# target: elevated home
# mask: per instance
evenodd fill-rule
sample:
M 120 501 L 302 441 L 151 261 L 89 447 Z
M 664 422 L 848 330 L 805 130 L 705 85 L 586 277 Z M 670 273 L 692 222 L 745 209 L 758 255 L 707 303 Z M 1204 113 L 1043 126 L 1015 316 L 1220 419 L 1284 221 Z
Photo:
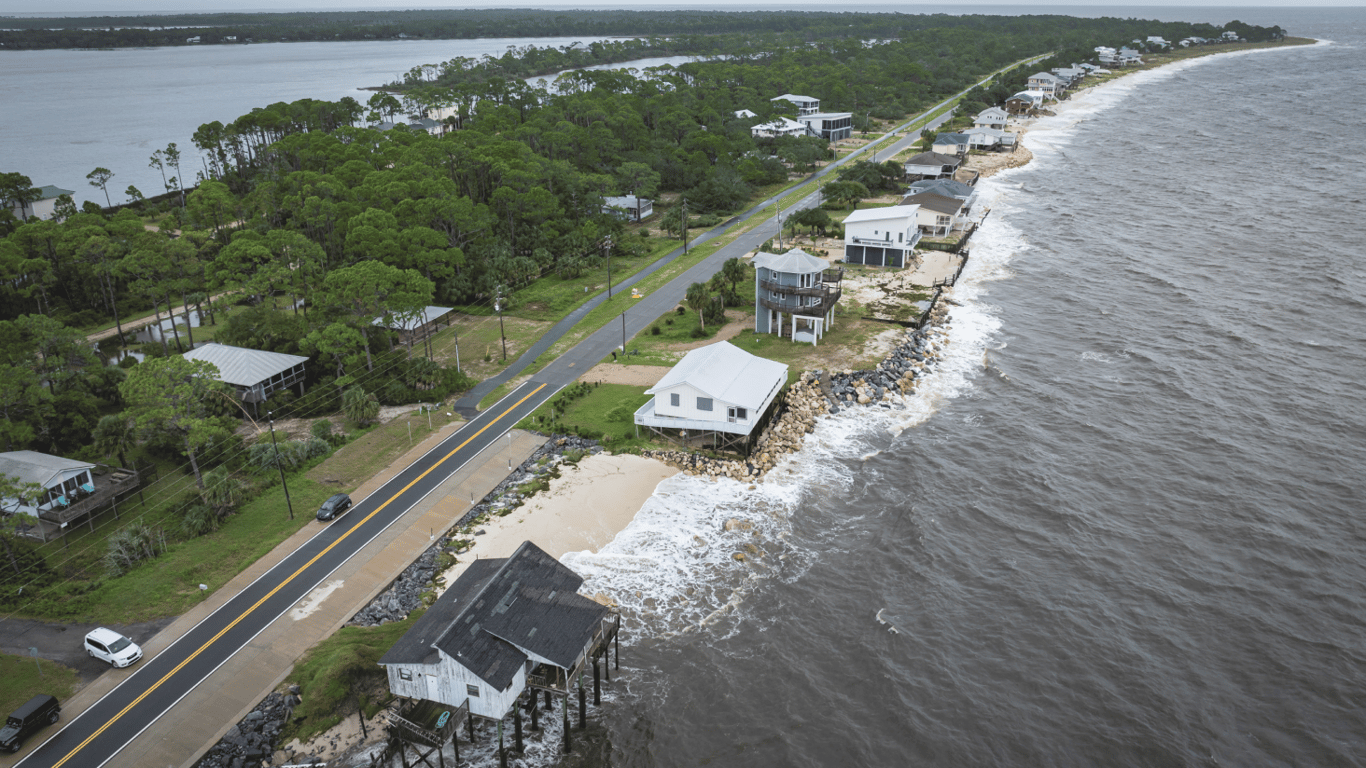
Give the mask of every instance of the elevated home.
M 1087 74 L 1086 70 L 1076 65 L 1069 67 L 1061 67 L 1052 69 L 1051 72 L 1058 77 L 1060 81 L 1065 88 L 1071 88 L 1078 84 Z
M 968 152 L 970 141 L 966 133 L 945 132 L 937 134 L 932 145 L 932 151 L 937 153 L 963 156 Z
M 568 698 L 572 684 L 591 662 L 594 671 L 619 630 L 620 618 L 614 611 L 577 593 L 584 579 L 527 540 L 508 558 L 476 559 L 378 662 L 386 670 L 390 692 L 397 696 L 432 702 L 475 717 L 501 721 L 527 690 L 559 694 Z
M 1143 61 L 1139 52 L 1135 50 L 1127 48 L 1121 48 L 1118 54 L 1118 64 L 1121 66 L 1135 66 L 1142 65 Z
M 622 196 L 605 198 L 602 208 L 603 213 L 616 216 L 632 222 L 640 222 L 653 214 L 653 201 L 633 195 Z
M 817 114 L 820 110 L 820 100 L 806 96 L 791 94 L 784 94 L 769 100 L 771 101 L 786 101 L 794 104 L 797 108 L 797 113 L 798 117 Z
M 428 306 L 419 311 L 408 314 L 392 313 L 374 320 L 372 325 L 398 331 L 399 341 L 411 349 L 413 343 L 422 341 L 434 335 L 442 327 L 450 327 L 449 315 L 454 309 L 435 306 Z
M 918 225 L 919 209 L 917 204 L 855 210 L 843 221 L 844 235 L 845 263 L 875 266 L 904 267 L 910 264 L 915 246 L 921 235 Z
M 641 425 L 663 436 L 669 430 L 680 430 L 690 433 L 711 434 L 717 447 L 739 444 L 749 438 L 787 381 L 788 365 L 755 356 L 727 342 L 723 341 L 690 351 L 653 387 L 645 391 L 654 397 L 634 413 L 637 434 Z
M 1005 130 L 1008 119 L 1008 114 L 1002 107 L 990 107 L 977 115 L 974 119 L 974 126 L 990 128 L 1001 130 Z
M 963 202 L 963 207 L 960 212 L 960 216 L 968 216 L 977 199 L 977 191 L 974 187 L 952 179 L 920 180 L 909 185 L 907 194 L 912 195 L 927 192 L 957 199 Z
M 757 114 L 747 109 L 743 109 L 734 111 L 734 117 L 744 119 L 757 117 Z
M 1241 39 L 1236 31 L 1224 31 L 1220 38 L 1222 42 L 1239 42 Z
M 1042 107 L 1045 95 L 1036 91 L 1024 91 L 1015 94 L 1005 101 L 1005 108 L 1011 114 L 1016 115 L 1027 114 Z
M 0 453 L 0 476 L 17 478 L 20 483 L 40 486 L 42 490 L 33 498 L 0 498 L 0 513 L 25 515 L 38 519 L 20 531 L 26 535 L 46 541 L 68 524 L 115 503 L 138 486 L 136 473 L 130 470 L 100 465 L 32 451 L 26 450 Z
M 974 149 L 996 151 L 1014 151 L 1016 143 L 1016 134 L 991 128 L 981 127 L 974 127 L 963 131 L 969 138 L 969 148 Z
M 1170 43 L 1160 36 L 1150 36 L 1145 39 L 1148 44 L 1163 48 L 1167 48 L 1172 47 Z
M 783 336 L 785 320 L 792 340 L 816 342 L 833 323 L 833 312 L 840 296 L 843 270 L 830 268 L 826 262 L 799 249 L 794 249 L 784 254 L 758 253 L 752 261 L 756 269 L 755 329 L 756 333 L 776 333 Z
M 214 364 L 218 370 L 218 380 L 233 386 L 242 401 L 256 406 L 259 413 L 259 404 L 267 400 L 273 392 L 297 384 L 302 396 L 304 381 L 304 366 L 308 358 L 294 355 L 243 348 L 214 343 L 209 343 L 186 352 L 183 357 L 190 360 L 201 360 Z
M 798 116 L 797 120 L 807 126 L 812 135 L 816 135 L 828 141 L 833 141 L 848 138 L 852 135 L 852 113 L 814 113 L 809 115 Z
M 800 136 L 813 135 L 809 126 L 805 123 L 785 117 L 779 117 L 772 121 L 756 125 L 751 127 L 752 137 Z
M 1049 96 L 1056 97 L 1062 89 L 1062 85 L 1058 77 L 1049 72 L 1038 72 L 1028 78 L 1027 83 L 1027 90 L 1043 93 Z
M 58 197 L 62 195 L 73 195 L 74 191 L 64 189 L 51 185 L 38 188 L 38 199 L 27 204 L 15 203 L 11 205 L 11 211 L 18 219 L 25 220 L 31 216 L 35 216 L 41 219 L 52 219 L 55 214 L 55 205 Z
M 905 172 L 907 176 L 919 179 L 952 177 L 962 162 L 961 157 L 933 152 L 924 152 L 908 158 L 905 162 Z
M 964 201 L 930 192 L 922 192 L 902 198 L 901 206 L 917 206 L 916 226 L 921 234 L 933 237 L 944 237 L 961 228 L 964 221 L 962 214 Z

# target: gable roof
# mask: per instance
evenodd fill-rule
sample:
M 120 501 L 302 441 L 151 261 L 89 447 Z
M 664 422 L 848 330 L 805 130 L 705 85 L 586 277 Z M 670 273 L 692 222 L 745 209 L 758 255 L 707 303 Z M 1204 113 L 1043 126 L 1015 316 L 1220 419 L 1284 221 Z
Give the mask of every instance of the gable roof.
M 798 95 L 788 93 L 770 99 L 770 101 L 784 100 L 796 102 L 796 101 L 809 102 L 817 102 L 820 100 L 808 96 Z
M 63 472 L 67 471 L 94 468 L 94 464 L 28 450 L 0 453 L 0 476 L 14 476 L 24 483 L 38 483 L 45 486 Z
M 1039 72 L 1027 78 L 1030 80 L 1041 80 L 1058 82 L 1059 78 L 1054 74 L 1047 72 Z
M 184 353 L 183 357 L 190 360 L 203 360 L 214 364 L 219 371 L 218 380 L 236 386 L 250 387 L 306 361 L 307 357 L 237 347 L 215 343 L 209 343 Z
M 973 195 L 976 191 L 971 186 L 952 179 L 931 179 L 914 182 L 910 186 L 908 192 L 912 194 L 923 192 L 933 192 L 933 193 L 965 200 Z
M 1008 117 L 1007 113 L 999 107 L 989 107 L 978 114 L 976 118 L 977 120 L 998 118 L 1005 119 Z
M 685 383 L 721 402 L 758 410 L 776 388 L 786 381 L 788 365 L 755 356 L 727 342 L 724 341 L 689 351 L 654 387 L 646 390 L 646 394 L 655 394 Z
M 753 264 L 756 268 L 763 267 L 776 272 L 795 273 L 806 273 L 822 271 L 829 266 L 825 261 L 809 254 L 800 249 L 793 249 L 783 254 L 775 254 L 764 252 L 757 253 L 753 258 Z
M 39 200 L 43 200 L 52 199 L 64 194 L 69 195 L 73 195 L 74 191 L 60 188 L 54 185 L 46 185 L 39 188 L 40 195 Z
M 604 199 L 604 207 L 630 208 L 640 208 L 642 203 L 650 203 L 651 199 L 646 199 L 635 195 L 628 195 L 624 196 L 618 196 L 608 197 Z
M 410 316 L 403 316 L 396 314 L 392 314 L 374 319 L 371 323 L 376 326 L 398 330 L 410 331 L 442 317 L 451 312 L 452 308 L 433 306 L 427 306 L 420 312 Z
M 760 130 L 772 130 L 789 131 L 794 130 L 804 132 L 810 130 L 809 124 L 785 117 L 779 117 L 769 122 L 760 124 L 751 127 L 751 131 Z
M 930 192 L 923 192 L 906 196 L 902 201 L 902 205 L 916 205 L 937 213 L 956 214 L 962 207 L 963 201 L 956 198 L 948 197 Z
M 858 209 L 852 212 L 843 220 L 844 224 L 892 219 L 900 219 L 913 218 L 916 213 L 916 205 L 897 204 L 893 206 L 876 208 Z
M 933 142 L 934 145 L 949 143 L 957 144 L 960 143 L 967 143 L 968 139 L 966 133 L 950 132 L 938 133 Z
M 905 161 L 905 165 L 950 165 L 957 166 L 962 162 L 961 158 L 931 151 L 917 154 L 909 158 Z
M 432 663 L 432 646 L 450 656 L 497 690 L 506 690 L 531 653 L 561 668 L 570 668 L 584 650 L 609 609 L 576 593 L 584 579 L 527 540 L 507 559 L 480 561 L 486 564 L 476 569 L 473 564 L 381 660 L 379 664 Z M 439 610 L 430 623 L 426 617 Z

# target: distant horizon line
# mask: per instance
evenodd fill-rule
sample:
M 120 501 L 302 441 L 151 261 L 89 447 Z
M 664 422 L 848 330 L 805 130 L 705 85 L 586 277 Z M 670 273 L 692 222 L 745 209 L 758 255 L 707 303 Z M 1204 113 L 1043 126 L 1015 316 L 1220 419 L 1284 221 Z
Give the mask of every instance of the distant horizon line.
M 0 11 L 0 18 L 44 18 L 117 16 L 209 15 L 235 13 L 257 14 L 308 13 L 351 13 L 449 10 L 454 11 L 487 10 L 625 10 L 652 11 L 707 10 L 717 12 L 741 12 L 757 10 L 798 10 L 792 6 L 817 6 L 828 9 L 828 3 L 823 0 L 785 0 L 781 3 L 754 2 L 738 4 L 717 4 L 703 0 L 696 2 L 681 0 L 650 6 L 625 1 L 581 3 L 570 0 L 551 0 L 525 4 L 512 1 L 478 6 L 413 5 L 401 7 L 361 6 L 183 9 L 77 9 L 41 12 Z M 1359 6 L 1354 0 L 1345 0 L 1338 4 L 1290 5 L 1237 2 L 1189 5 L 1176 0 L 1105 5 L 1074 3 L 1036 3 L 1025 0 L 1004 2 L 855 2 L 855 8 L 885 7 L 895 9 L 959 7 L 972 8 L 1066 8 L 1084 9 L 1091 13 L 1103 13 L 1108 9 L 1127 10 L 1143 8 L 1242 8 L 1261 11 L 1280 9 L 1292 10 L 1349 8 Z M 858 13 L 867 11 L 850 10 L 845 12 Z

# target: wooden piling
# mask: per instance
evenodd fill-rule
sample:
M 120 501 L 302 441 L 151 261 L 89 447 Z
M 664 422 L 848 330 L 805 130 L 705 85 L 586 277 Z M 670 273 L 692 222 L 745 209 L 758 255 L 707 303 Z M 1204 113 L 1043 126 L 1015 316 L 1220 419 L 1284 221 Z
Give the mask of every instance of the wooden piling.
M 594 682 L 594 706 L 601 706 L 601 680 L 599 662 L 595 657 L 593 664 Z

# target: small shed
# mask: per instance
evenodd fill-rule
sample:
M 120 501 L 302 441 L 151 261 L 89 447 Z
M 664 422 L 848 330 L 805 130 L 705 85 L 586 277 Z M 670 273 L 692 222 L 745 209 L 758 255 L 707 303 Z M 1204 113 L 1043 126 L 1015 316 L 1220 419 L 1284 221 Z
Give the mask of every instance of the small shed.
M 653 387 L 645 391 L 654 397 L 635 412 L 634 418 L 637 428 L 644 426 L 662 435 L 666 429 L 712 434 L 718 445 L 728 439 L 732 444 L 747 439 L 760 423 L 765 413 L 787 381 L 788 365 L 753 355 L 727 342 L 723 341 L 690 351 Z
M 298 384 L 303 395 L 304 366 L 308 358 L 294 355 L 209 343 L 182 354 L 186 359 L 206 361 L 216 366 L 219 372 L 218 380 L 233 386 L 243 401 L 256 405 L 267 400 L 274 391 Z

